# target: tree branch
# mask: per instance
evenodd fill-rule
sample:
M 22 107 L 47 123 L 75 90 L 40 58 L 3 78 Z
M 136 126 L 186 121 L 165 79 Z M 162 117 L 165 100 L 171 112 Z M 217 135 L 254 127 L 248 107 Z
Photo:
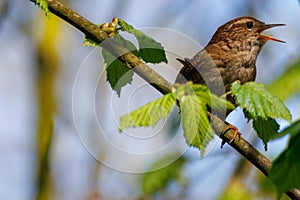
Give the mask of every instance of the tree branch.
M 112 42 L 102 44 L 100 43 L 104 41 L 110 37 L 105 32 L 100 29 L 94 24 L 60 2 L 56 0 L 48 0 L 48 6 L 50 11 L 54 14 L 75 27 L 87 36 L 96 42 L 98 42 L 111 53 L 115 55 L 122 55 L 119 59 L 122 61 L 127 63 L 131 67 L 144 79 L 159 91 L 163 94 L 171 92 L 172 84 L 170 83 L 157 73 L 153 70 L 137 57 L 133 54 L 127 50 Z M 270 160 L 262 154 L 244 139 L 241 136 L 239 140 L 235 140 L 231 143 L 229 145 L 237 151 L 256 167 L 264 174 L 267 176 L 272 164 Z M 228 125 L 223 121 L 214 115 L 212 114 L 208 114 L 212 122 L 212 126 L 218 135 L 223 140 L 228 143 L 232 138 L 234 134 L 233 130 L 225 131 L 228 130 Z M 293 189 L 286 192 L 287 195 L 292 199 L 300 199 L 300 190 L 296 189 Z M 36 3 L 36 0 L 29 0 L 35 3 Z
M 98 43 L 105 48 L 111 53 L 117 57 L 120 55 L 122 55 L 119 59 L 124 62 L 128 63 L 132 68 L 134 68 L 136 73 L 138 74 L 149 83 L 158 90 L 164 93 L 164 94 L 169 92 L 172 86 L 172 85 L 161 76 L 154 71 L 136 56 L 126 49 L 122 48 L 116 43 L 112 39 L 108 42 L 102 43 L 110 37 L 96 25 L 86 19 L 82 16 L 66 6 L 60 2 L 56 0 L 48 0 L 48 6 L 50 11 L 54 14 L 75 27 L 83 33 L 89 38 Z M 35 3 L 36 3 L 36 0 L 29 0 Z

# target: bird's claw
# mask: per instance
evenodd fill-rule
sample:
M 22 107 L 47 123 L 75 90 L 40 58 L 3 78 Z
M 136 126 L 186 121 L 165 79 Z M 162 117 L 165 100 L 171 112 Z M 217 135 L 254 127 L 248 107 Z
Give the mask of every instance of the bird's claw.
M 229 141 L 229 145 L 230 144 L 234 141 L 237 136 L 238 138 L 238 142 L 240 139 L 241 133 L 239 132 L 237 127 L 231 124 L 228 124 L 227 130 L 224 132 L 230 131 L 228 130 L 233 130 L 234 132 L 232 139 Z
M 233 136 L 229 142 L 227 143 L 230 144 L 236 139 L 237 136 L 238 138 L 238 142 L 240 139 L 241 133 L 239 132 L 237 127 L 231 124 L 228 124 L 227 129 L 223 132 L 225 133 L 230 130 L 233 130 L 234 132 Z M 225 141 L 223 140 L 221 145 L 221 149 L 225 143 Z

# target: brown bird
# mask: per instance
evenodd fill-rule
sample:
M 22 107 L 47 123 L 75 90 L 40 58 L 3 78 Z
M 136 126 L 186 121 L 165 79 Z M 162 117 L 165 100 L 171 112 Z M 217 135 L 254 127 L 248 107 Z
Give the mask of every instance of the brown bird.
M 274 27 L 286 25 L 284 24 L 267 24 L 251 17 L 244 16 L 232 20 L 219 27 L 205 48 L 199 52 L 191 59 L 185 58 L 184 60 L 178 59 L 184 66 L 180 71 L 176 79 L 175 83 L 186 83 L 187 81 L 191 81 L 196 84 L 204 84 L 209 88 L 211 92 L 219 96 L 229 91 L 232 83 L 239 80 L 241 84 L 255 80 L 256 74 L 256 64 L 257 57 L 263 46 L 268 40 L 271 40 L 279 42 L 285 42 L 283 41 L 260 33 L 265 30 Z M 227 99 L 233 103 L 235 103 L 233 98 L 231 95 L 227 95 Z

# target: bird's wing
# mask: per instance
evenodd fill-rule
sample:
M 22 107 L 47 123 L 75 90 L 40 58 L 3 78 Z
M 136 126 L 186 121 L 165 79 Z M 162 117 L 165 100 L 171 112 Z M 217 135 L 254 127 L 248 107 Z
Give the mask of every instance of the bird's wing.
M 195 70 L 193 65 L 191 63 L 189 59 L 187 58 L 186 58 L 183 60 L 178 58 L 175 60 L 178 60 L 181 64 L 182 62 L 183 66 L 179 72 L 175 81 L 175 83 L 181 83 L 179 84 L 186 83 L 188 81 L 192 80 L 188 78 L 193 70 Z
M 221 94 L 225 93 L 224 90 L 224 85 L 223 80 L 221 76 L 220 71 L 208 53 L 204 50 L 203 50 L 198 53 L 191 59 L 189 59 L 185 58 L 184 60 L 180 59 L 176 59 L 184 65 L 177 76 L 175 83 L 181 83 L 179 84 L 185 83 L 189 81 L 191 81 L 196 84 L 202 84 L 208 86 L 211 91 L 216 94 Z

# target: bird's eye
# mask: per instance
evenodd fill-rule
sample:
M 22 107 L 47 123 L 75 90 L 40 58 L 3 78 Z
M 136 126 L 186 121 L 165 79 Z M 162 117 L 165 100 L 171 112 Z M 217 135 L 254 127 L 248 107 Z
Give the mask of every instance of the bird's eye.
M 254 28 L 253 27 L 253 23 L 251 22 L 246 22 L 246 25 L 248 29 Z

